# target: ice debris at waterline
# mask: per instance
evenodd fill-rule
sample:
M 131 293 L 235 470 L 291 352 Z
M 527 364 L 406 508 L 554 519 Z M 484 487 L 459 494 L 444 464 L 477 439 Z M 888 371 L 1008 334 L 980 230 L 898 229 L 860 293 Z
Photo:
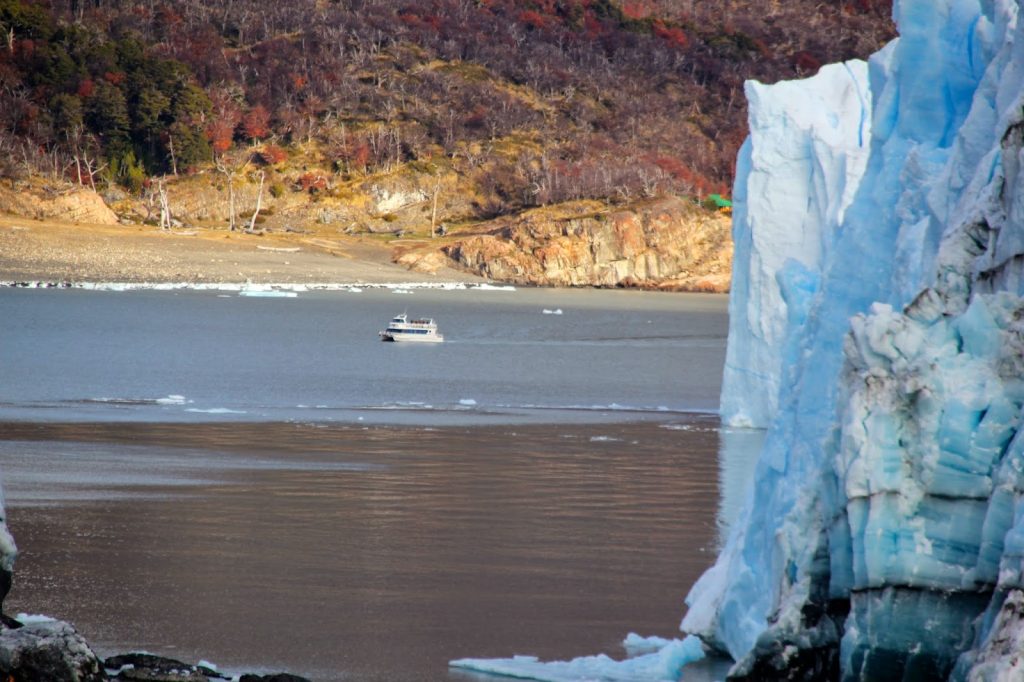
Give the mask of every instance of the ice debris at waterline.
M 751 135 L 737 164 L 734 287 L 723 417 L 769 425 L 752 492 L 717 562 L 691 590 L 682 629 L 733 655 L 735 679 L 1024 679 L 1024 434 L 1021 429 L 1024 380 L 1024 33 L 1018 25 L 1020 1 L 896 0 L 893 11 L 901 36 L 869 60 L 871 136 L 835 118 L 847 136 L 830 149 L 822 136 L 808 136 L 796 158 L 778 143 L 816 98 L 794 95 L 794 84 L 749 87 Z M 797 210 L 786 234 L 776 211 L 777 201 L 803 196 L 809 209 Z M 832 68 L 801 84 L 815 93 L 828 92 L 819 79 L 850 81 L 849 71 Z M 868 145 L 863 174 L 850 173 L 851 150 Z M 739 372 L 735 349 L 752 353 Z M 772 353 L 756 350 L 770 341 Z
M 316 283 L 261 283 L 217 282 L 84 282 L 33 280 L 29 281 L 0 281 L 0 288 L 12 288 L 47 289 L 52 288 L 103 291 L 132 291 L 145 290 L 168 291 L 187 290 L 229 292 L 253 296 L 267 295 L 290 296 L 288 292 L 300 293 L 312 291 L 334 291 L 360 293 L 365 289 L 385 289 L 405 293 L 415 289 L 488 291 L 517 291 L 514 285 L 496 285 L 487 283 L 471 284 L 460 282 L 400 282 L 371 283 L 365 282 L 343 283 L 324 282 Z
M 587 656 L 568 661 L 541 662 L 534 656 L 517 656 L 507 659 L 463 659 L 450 662 L 452 667 L 510 677 L 531 679 L 549 682 L 571 682 L 583 680 L 600 680 L 604 682 L 634 682 L 639 681 L 662 682 L 673 682 L 678 681 L 684 665 L 705 658 L 704 647 L 697 637 L 688 637 L 682 640 L 670 640 L 654 637 L 644 638 L 631 633 L 623 643 L 630 657 L 623 660 L 616 660 L 604 655 Z

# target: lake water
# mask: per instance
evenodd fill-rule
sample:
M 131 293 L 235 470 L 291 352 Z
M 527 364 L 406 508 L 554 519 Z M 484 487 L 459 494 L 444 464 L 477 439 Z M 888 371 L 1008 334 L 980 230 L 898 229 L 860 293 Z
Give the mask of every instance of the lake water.
M 203 417 L 266 420 L 363 421 L 420 424 L 606 420 L 616 411 L 626 419 L 657 412 L 716 411 L 727 321 L 725 296 L 606 291 L 418 291 L 404 296 L 377 289 L 361 293 L 315 292 L 292 299 L 247 298 L 210 292 L 106 292 L 9 289 L 0 293 L 0 361 L 5 372 L 0 390 L 0 419 L 195 420 Z M 376 336 L 394 314 L 435 317 L 447 341 L 442 344 L 384 344 Z
M 625 634 L 676 636 L 687 588 L 709 566 L 749 464 L 720 454 L 725 438 L 715 416 L 727 325 L 725 297 L 616 291 L 509 291 L 316 292 L 289 299 L 250 299 L 213 292 L 110 292 L 0 290 L 0 451 L 9 521 L 21 551 L 7 610 L 47 614 L 73 621 L 102 654 L 142 649 L 187 660 L 209 660 L 228 670 L 286 670 L 318 680 L 486 680 L 447 669 L 449 659 L 530 654 L 556 660 L 600 652 L 621 658 Z M 437 318 L 447 342 L 420 346 L 380 343 L 376 335 L 391 316 L 402 311 Z

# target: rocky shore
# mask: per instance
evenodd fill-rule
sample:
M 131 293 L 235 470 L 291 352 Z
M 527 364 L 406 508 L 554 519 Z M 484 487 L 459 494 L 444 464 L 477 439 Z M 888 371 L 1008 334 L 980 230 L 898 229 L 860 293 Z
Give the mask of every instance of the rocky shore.
M 230 680 L 238 682 L 310 682 L 307 678 L 287 673 L 226 675 L 210 665 L 188 663 L 144 653 L 131 653 L 100 659 L 85 640 L 70 623 L 38 617 L 31 617 L 19 628 L 3 627 L 0 631 L 0 672 L 5 680 L 13 682 L 103 682 L 108 681 L 141 682 L 214 682 L 218 680 Z
M 583 286 L 622 287 L 672 291 L 727 292 L 730 286 L 732 253 L 731 218 L 725 214 L 712 212 L 677 197 L 663 197 L 612 210 L 595 202 L 581 202 L 535 210 L 516 216 L 497 219 L 459 233 L 442 245 L 422 244 L 396 248 L 396 262 L 421 271 L 447 266 L 502 282 L 535 286 Z
M 731 256 L 730 218 L 676 197 L 664 197 L 613 208 L 599 202 L 574 202 L 531 210 L 520 215 L 445 228 L 445 234 L 433 238 L 400 214 L 382 226 L 319 220 L 312 206 L 291 206 L 289 212 L 271 215 L 256 229 L 230 231 L 217 221 L 200 220 L 198 209 L 180 214 L 183 221 L 166 230 L 139 221 L 139 216 L 119 204 L 122 212 L 116 214 L 98 194 L 82 187 L 48 192 L 35 187 L 16 192 L 0 183 L 0 283 L 39 281 L 50 283 L 116 282 L 189 283 L 314 283 L 331 284 L 492 281 L 533 286 L 577 286 L 622 287 L 662 290 L 723 292 L 729 289 Z

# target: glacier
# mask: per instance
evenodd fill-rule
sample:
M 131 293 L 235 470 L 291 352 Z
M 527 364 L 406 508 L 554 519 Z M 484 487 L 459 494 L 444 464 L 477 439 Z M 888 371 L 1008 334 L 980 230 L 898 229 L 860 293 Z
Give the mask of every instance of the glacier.
M 732 292 L 728 363 L 722 393 L 723 421 L 768 428 L 752 490 L 716 564 L 692 588 L 681 628 L 733 657 L 735 679 L 1022 679 L 1024 665 L 1024 434 L 1019 434 L 1024 391 L 1024 207 L 1024 36 L 1018 26 L 1019 2 L 1007 0 L 896 0 L 893 12 L 900 36 L 867 63 L 867 132 L 849 123 L 860 113 L 848 94 L 823 105 L 811 94 L 795 98 L 794 87 L 823 93 L 821 83 L 747 85 L 752 131 L 739 158 L 735 195 L 742 203 L 734 223 L 739 286 Z M 806 107 L 835 122 L 833 144 L 818 125 L 795 127 L 791 122 L 811 120 Z M 807 210 L 780 214 L 779 197 L 807 197 Z M 849 72 L 833 67 L 817 75 L 852 89 Z M 783 134 L 806 152 L 798 161 L 776 141 Z
M 789 329 L 798 328 L 838 228 L 865 171 L 870 145 L 870 94 L 867 65 L 861 60 L 823 67 L 816 76 L 800 81 L 781 82 L 769 87 L 750 80 L 744 85 L 748 102 L 750 135 L 739 152 L 733 198 L 734 265 L 729 310 L 730 323 L 720 409 L 722 423 L 732 427 L 767 428 L 777 408 L 786 339 L 796 336 Z M 779 192 L 779 177 L 800 178 Z
M 739 153 L 734 199 L 734 261 L 728 346 L 720 411 L 724 426 L 766 429 L 753 480 L 717 561 L 690 590 L 682 631 L 734 659 L 730 680 L 1024 680 L 1024 297 L 1024 28 L 1018 23 L 1022 0 L 894 0 L 893 15 L 900 36 L 868 60 L 824 67 L 813 79 L 771 85 L 747 83 L 751 134 Z M 549 669 L 531 659 L 501 667 L 502 674 L 539 679 L 567 679 L 574 666 Z M 574 679 L 602 679 L 606 674 L 589 667 Z

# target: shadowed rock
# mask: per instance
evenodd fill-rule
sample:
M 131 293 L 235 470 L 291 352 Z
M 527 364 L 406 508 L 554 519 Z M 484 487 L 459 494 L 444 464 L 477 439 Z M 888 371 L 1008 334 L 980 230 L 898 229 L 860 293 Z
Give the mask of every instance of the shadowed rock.
M 276 673 L 278 674 L 262 675 L 246 674 L 241 676 L 239 682 L 311 682 L 306 678 L 286 673 Z
M 96 682 L 107 679 L 100 661 L 83 638 L 72 625 L 61 621 L 48 621 L 28 624 L 18 629 L 0 629 L 0 673 L 5 681 L 20 682 L 55 681 Z

